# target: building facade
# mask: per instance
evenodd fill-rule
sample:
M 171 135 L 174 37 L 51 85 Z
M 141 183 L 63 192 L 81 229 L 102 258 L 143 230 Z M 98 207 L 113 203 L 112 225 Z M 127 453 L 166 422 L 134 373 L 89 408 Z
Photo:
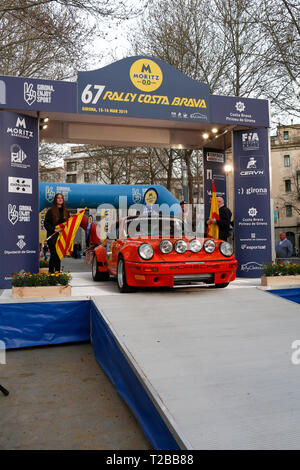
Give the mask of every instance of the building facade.
M 295 248 L 295 254 L 299 254 L 300 242 L 300 124 L 290 125 L 278 125 L 276 135 L 271 137 L 272 179 L 272 193 L 274 204 L 275 242 L 279 239 L 280 232 L 285 232 Z

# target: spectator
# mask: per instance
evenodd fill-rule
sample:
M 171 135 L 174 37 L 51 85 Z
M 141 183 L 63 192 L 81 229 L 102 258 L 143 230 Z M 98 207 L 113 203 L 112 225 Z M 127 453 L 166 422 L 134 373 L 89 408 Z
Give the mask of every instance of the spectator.
M 206 225 L 213 224 L 217 224 L 219 228 L 219 239 L 222 240 L 227 241 L 229 234 L 231 221 L 232 213 L 229 208 L 226 207 L 224 203 L 224 199 L 221 197 L 217 197 L 217 201 L 219 209 L 219 220 L 217 220 L 213 218 L 206 221 Z
M 292 256 L 293 252 L 293 246 L 291 242 L 287 239 L 286 234 L 287 233 L 281 232 L 279 236 L 280 238 L 281 239 L 276 242 L 275 248 L 276 254 L 276 258 L 289 258 Z

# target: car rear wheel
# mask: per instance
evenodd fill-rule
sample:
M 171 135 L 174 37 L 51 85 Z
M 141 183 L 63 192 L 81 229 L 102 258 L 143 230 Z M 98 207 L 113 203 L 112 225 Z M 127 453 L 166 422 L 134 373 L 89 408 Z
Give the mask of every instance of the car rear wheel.
M 96 255 L 94 255 L 92 265 L 92 274 L 93 280 L 97 282 L 100 281 L 105 281 L 109 280 L 109 273 L 107 272 L 99 272 L 98 269 L 98 263 Z
M 121 293 L 125 293 L 132 292 L 132 287 L 128 286 L 126 277 L 125 264 L 124 258 L 120 256 L 118 261 L 117 270 L 117 282 L 119 290 Z

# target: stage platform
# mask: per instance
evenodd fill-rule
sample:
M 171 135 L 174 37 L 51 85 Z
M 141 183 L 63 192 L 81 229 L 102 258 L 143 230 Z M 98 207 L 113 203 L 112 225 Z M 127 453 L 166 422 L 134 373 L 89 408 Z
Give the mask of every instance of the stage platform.
M 74 273 L 72 282 L 73 288 L 71 301 L 90 300 L 92 307 L 92 337 L 96 358 L 102 365 L 113 356 L 114 366 L 108 365 L 106 372 L 110 376 L 109 366 L 115 368 L 115 374 L 123 368 L 124 359 L 145 395 L 136 397 L 136 385 L 131 382 L 125 395 L 119 381 L 112 379 L 118 391 L 132 408 L 147 436 L 148 419 L 143 410 L 149 400 L 180 449 L 300 449 L 300 404 L 299 400 L 300 366 L 292 364 L 292 343 L 299 338 L 300 326 L 300 309 L 298 304 L 258 289 L 259 279 L 238 279 L 225 289 L 198 287 L 177 288 L 170 291 L 156 290 L 145 290 L 130 294 L 119 294 L 114 282 L 92 284 L 89 273 Z M 0 297 L 0 302 L 10 304 L 9 292 L 4 291 Z M 103 353 L 104 336 L 110 336 L 109 346 Z M 101 323 L 102 331 L 99 335 L 96 326 Z M 164 445 L 154 443 L 155 448 L 164 448 Z

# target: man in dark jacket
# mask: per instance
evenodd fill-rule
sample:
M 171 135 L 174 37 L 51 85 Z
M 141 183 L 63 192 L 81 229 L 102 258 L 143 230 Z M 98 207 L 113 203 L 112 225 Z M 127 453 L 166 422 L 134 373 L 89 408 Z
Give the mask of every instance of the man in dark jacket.
M 232 213 L 229 208 L 227 208 L 224 204 L 224 199 L 221 197 L 217 197 L 217 199 L 219 210 L 219 220 L 217 220 L 213 218 L 206 221 L 206 225 L 213 224 L 217 224 L 219 228 L 219 239 L 222 240 L 226 241 L 229 235 L 231 216 L 232 218 Z

